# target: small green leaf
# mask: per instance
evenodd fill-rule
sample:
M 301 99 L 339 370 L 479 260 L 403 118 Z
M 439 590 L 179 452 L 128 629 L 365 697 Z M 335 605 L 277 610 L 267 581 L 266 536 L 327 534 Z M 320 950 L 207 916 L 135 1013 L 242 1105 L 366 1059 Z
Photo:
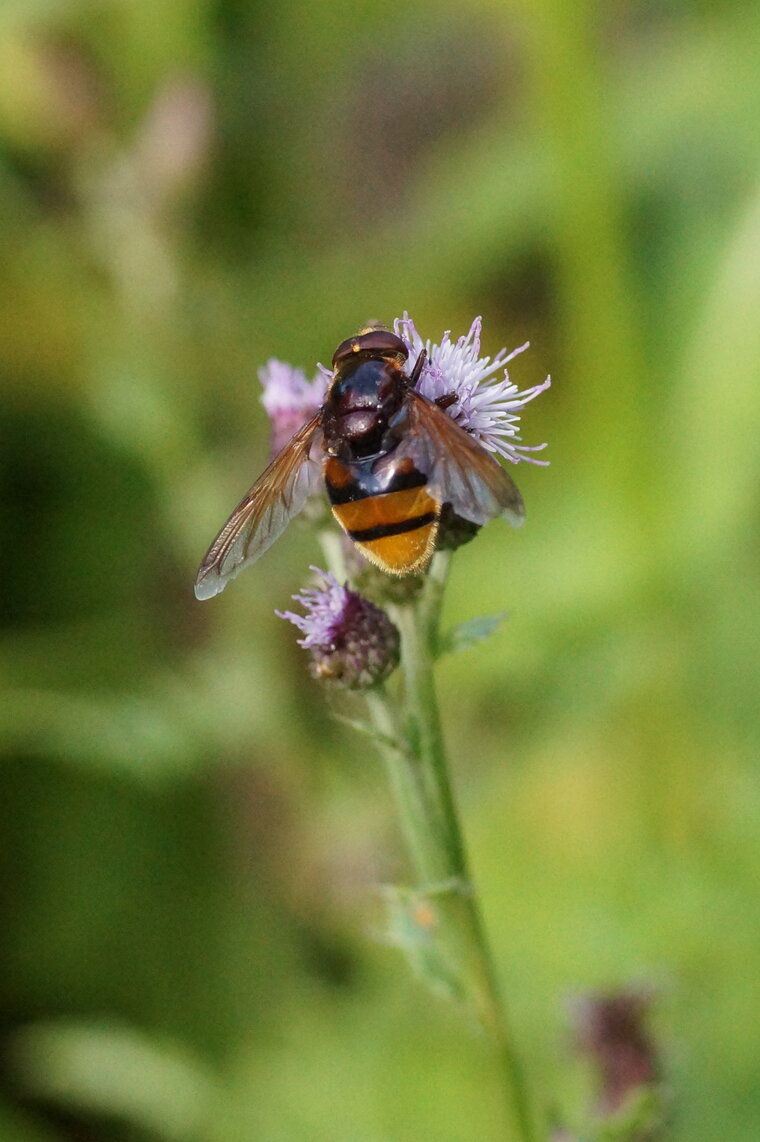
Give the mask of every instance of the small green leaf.
M 388 908 L 388 924 L 387 937 L 389 942 L 403 950 L 415 974 L 436 992 L 448 998 L 463 1002 L 467 995 L 467 984 L 464 966 L 456 952 L 456 942 L 448 938 L 450 896 L 461 897 L 462 886 L 453 883 L 424 890 L 395 886 L 386 886 L 384 890 Z
M 367 722 L 347 716 L 332 709 L 331 712 L 334 719 L 340 723 L 363 735 L 370 738 L 385 749 L 391 750 L 400 757 L 405 755 L 409 752 L 393 738 L 383 733 Z
M 473 923 L 472 885 L 457 877 L 421 888 L 385 886 L 383 892 L 386 901 L 388 921 L 384 939 L 403 951 L 416 976 L 438 995 L 459 1005 L 477 1024 L 486 1029 L 493 1028 L 490 980 L 484 968 L 478 934 Z
M 457 625 L 441 637 L 438 649 L 438 657 L 444 654 L 468 650 L 476 644 L 484 640 L 494 632 L 507 616 L 508 612 L 504 611 L 494 615 L 486 616 L 480 616 Z

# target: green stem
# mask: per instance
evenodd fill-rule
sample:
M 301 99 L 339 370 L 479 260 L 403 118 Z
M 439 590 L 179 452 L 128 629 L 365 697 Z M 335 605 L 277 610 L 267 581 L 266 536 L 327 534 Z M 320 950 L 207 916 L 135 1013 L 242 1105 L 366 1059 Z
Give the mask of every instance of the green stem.
M 389 608 L 401 635 L 401 662 L 404 685 L 407 722 L 406 732 L 410 745 L 410 764 L 417 766 L 420 781 L 426 790 L 428 810 L 428 827 L 437 839 L 438 858 L 434 877 L 428 876 L 428 881 L 461 877 L 466 873 L 466 860 L 447 770 L 433 671 L 435 645 L 437 641 L 439 616 L 449 557 L 448 553 L 436 556 L 435 575 L 432 568 L 421 597 L 413 602 Z
M 430 884 L 445 879 L 447 872 L 440 865 L 441 839 L 431 827 L 429 796 L 422 780 L 423 776 L 416 758 L 404 751 L 404 738 L 387 692 L 383 686 L 365 692 L 365 700 L 371 723 L 380 736 L 376 744 L 385 764 L 389 782 L 400 816 L 400 825 L 416 881 L 421 884 Z M 383 744 L 388 738 L 401 744 L 396 748 Z
M 401 634 L 401 663 L 403 679 L 403 725 L 385 687 L 380 686 L 365 692 L 366 707 L 388 772 L 419 896 L 438 905 L 442 921 L 439 937 L 459 979 L 460 993 L 469 998 L 476 1016 L 492 1037 L 498 1053 L 509 1125 L 508 1138 L 515 1142 L 536 1142 L 524 1079 L 513 1044 L 469 867 L 445 755 L 434 676 L 442 604 L 451 553 L 439 552 L 434 558 L 421 593 L 411 602 L 387 607 Z M 329 568 L 342 582 L 347 578 L 342 546 L 326 531 L 319 535 Z
M 420 597 L 413 602 L 392 608 L 393 617 L 401 632 L 402 658 L 409 751 L 398 755 L 399 765 L 412 771 L 406 779 L 395 782 L 402 804 L 409 784 L 424 798 L 424 817 L 420 819 L 419 804 L 411 813 L 407 804 L 403 811 L 410 831 L 420 828 L 427 832 L 426 865 L 415 870 L 425 875 L 421 887 L 432 889 L 447 881 L 460 886 L 464 907 L 462 915 L 469 930 L 460 934 L 460 946 L 464 948 L 467 972 L 479 1018 L 492 1034 L 499 1054 L 507 1110 L 510 1122 L 510 1137 L 523 1142 L 533 1142 L 535 1136 L 521 1067 L 513 1046 L 469 866 L 446 761 L 434 677 L 434 666 L 442 600 L 450 558 L 449 553 L 437 553 Z M 423 846 L 417 836 L 409 844 L 418 852 Z
M 324 554 L 328 569 L 341 584 L 347 582 L 349 577 L 343 544 L 343 534 L 331 523 L 319 530 L 318 537 Z

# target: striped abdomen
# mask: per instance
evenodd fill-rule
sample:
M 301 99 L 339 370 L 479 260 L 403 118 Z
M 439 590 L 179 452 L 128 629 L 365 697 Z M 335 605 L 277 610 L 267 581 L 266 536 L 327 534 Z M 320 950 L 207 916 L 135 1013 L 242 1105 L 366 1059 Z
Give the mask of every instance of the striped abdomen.
M 362 461 L 346 464 L 332 457 L 327 460 L 325 467 L 325 482 L 334 515 L 347 534 L 367 558 L 387 572 L 402 575 L 423 570 L 434 550 L 441 505 L 428 493 L 426 476 L 417 470 L 409 458 L 394 460 L 392 454 L 374 462 Z

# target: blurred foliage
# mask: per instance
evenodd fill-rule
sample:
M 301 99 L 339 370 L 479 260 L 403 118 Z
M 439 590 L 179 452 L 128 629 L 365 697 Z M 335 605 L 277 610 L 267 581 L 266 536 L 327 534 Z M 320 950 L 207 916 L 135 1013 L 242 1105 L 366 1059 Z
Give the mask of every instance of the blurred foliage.
M 525 387 L 552 371 L 555 386 L 526 415 L 525 440 L 550 442 L 550 469 L 519 469 L 530 521 L 519 535 L 493 524 L 457 555 L 447 609 L 451 625 L 507 609 L 510 618 L 488 641 L 442 665 L 441 689 L 456 779 L 502 977 L 537 1102 L 573 1129 L 592 1096 L 590 1074 L 568 1049 L 563 1001 L 579 989 L 654 980 L 661 996 L 656 1030 L 672 1100 L 673 1138 L 691 1142 L 756 1142 L 760 1128 L 760 1091 L 756 1079 L 760 846 L 757 697 L 760 356 L 760 7 L 740 0 L 549 0 L 263 5 L 254 0 L 5 0 L 0 9 L 0 277 L 2 636 L 0 643 L 0 908 L 0 1136 L 10 1142 L 166 1139 L 367 1142 L 501 1138 L 497 1082 L 486 1045 L 409 981 L 396 953 L 375 942 L 378 882 L 404 879 L 382 776 L 368 744 L 334 722 L 273 608 L 284 606 L 318 553 L 308 528 L 295 524 L 257 568 L 208 605 L 192 599 L 194 568 L 215 530 L 262 466 L 268 446 L 255 369 L 273 354 L 310 369 L 368 317 L 389 320 L 406 309 L 431 337 L 485 315 L 485 351 L 533 340 L 512 374 Z

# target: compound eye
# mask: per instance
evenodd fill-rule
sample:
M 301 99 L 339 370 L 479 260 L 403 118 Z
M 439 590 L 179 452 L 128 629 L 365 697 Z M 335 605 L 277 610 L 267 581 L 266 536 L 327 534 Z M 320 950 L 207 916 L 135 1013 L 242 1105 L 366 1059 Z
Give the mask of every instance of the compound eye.
M 399 356 L 405 361 L 408 356 L 408 351 L 403 341 L 389 330 L 378 328 L 372 328 L 342 342 L 335 351 L 332 361 L 334 367 L 340 362 L 345 360 L 358 353 L 367 353 L 375 356 Z

